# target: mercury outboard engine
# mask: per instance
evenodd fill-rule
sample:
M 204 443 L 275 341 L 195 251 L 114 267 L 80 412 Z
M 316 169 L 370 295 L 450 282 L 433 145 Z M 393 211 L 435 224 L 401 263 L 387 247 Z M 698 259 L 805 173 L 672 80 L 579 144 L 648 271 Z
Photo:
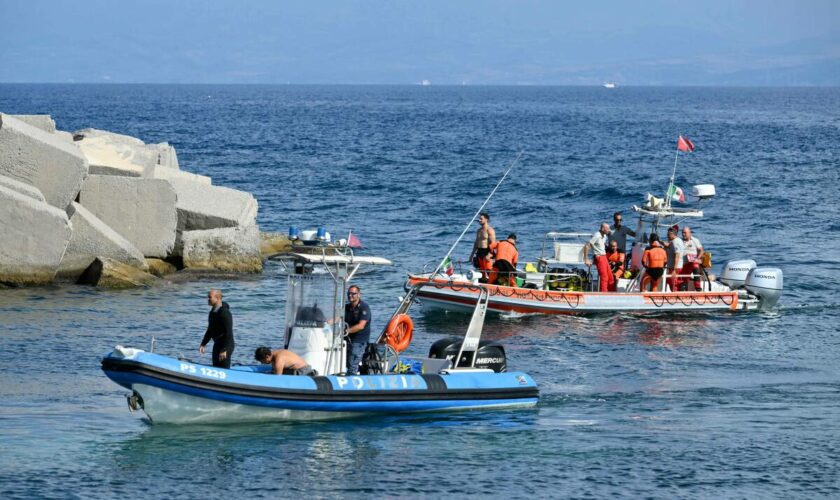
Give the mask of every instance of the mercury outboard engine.
M 719 280 L 733 289 L 744 287 L 748 274 L 758 266 L 755 261 L 750 259 L 744 260 L 734 260 L 726 262 L 723 267 Z
M 476 354 L 477 356 L 474 368 L 492 369 L 495 373 L 506 372 L 506 356 L 503 346 L 496 341 L 482 340 L 479 344 L 479 348 Z M 464 338 L 453 337 L 438 340 L 430 347 L 429 358 L 446 359 L 454 361 L 460 350 Z M 465 353 L 458 362 L 456 367 L 469 367 L 472 361 L 472 353 Z
M 783 286 L 783 274 L 781 270 L 777 268 L 755 268 L 748 274 L 745 284 L 745 288 L 751 293 L 761 298 L 760 305 L 760 309 L 768 309 L 773 307 L 778 301 L 781 295 Z

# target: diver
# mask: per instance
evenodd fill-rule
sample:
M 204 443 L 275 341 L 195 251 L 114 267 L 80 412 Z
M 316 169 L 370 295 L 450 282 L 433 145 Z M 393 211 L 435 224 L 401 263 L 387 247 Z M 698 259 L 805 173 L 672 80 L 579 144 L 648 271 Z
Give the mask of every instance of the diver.
M 222 290 L 212 288 L 208 294 L 208 303 L 211 307 L 208 317 L 208 326 L 199 348 L 199 352 L 204 354 L 206 345 L 213 340 L 212 361 L 213 367 L 230 368 L 232 354 L 235 347 L 233 332 L 233 320 L 227 303 L 222 301 Z

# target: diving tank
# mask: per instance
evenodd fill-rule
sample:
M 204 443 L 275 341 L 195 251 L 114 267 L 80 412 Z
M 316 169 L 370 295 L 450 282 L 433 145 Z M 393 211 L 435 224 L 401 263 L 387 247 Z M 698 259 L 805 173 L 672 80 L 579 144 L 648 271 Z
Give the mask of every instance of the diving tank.
M 735 289 L 743 287 L 750 272 L 757 267 L 756 261 L 749 259 L 743 260 L 735 260 L 727 261 L 724 265 L 719 278 L 719 281 L 729 286 L 730 288 Z
M 757 296 L 761 299 L 760 304 L 761 309 L 768 309 L 773 307 L 778 301 L 781 295 L 783 287 L 783 274 L 781 270 L 777 268 L 756 268 L 749 272 L 745 282 L 745 288 L 751 293 Z

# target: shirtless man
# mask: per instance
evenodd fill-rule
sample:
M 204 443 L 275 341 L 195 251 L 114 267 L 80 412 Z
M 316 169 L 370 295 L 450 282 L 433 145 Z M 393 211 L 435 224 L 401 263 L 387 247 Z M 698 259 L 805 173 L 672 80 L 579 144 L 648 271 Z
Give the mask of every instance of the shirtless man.
M 290 375 L 316 375 L 316 372 L 299 356 L 293 352 L 285 349 L 272 350 L 267 347 L 258 347 L 255 353 L 255 359 L 263 364 L 272 364 L 272 373 L 279 375 L 283 374 Z
M 483 271 L 489 271 L 492 267 L 492 263 L 489 256 L 491 245 L 496 242 L 495 231 L 489 224 L 490 217 L 488 213 L 482 212 L 479 216 L 479 227 L 476 233 L 476 239 L 471 253 L 470 258 L 476 268 Z M 485 272 L 485 278 L 487 278 L 487 273 Z

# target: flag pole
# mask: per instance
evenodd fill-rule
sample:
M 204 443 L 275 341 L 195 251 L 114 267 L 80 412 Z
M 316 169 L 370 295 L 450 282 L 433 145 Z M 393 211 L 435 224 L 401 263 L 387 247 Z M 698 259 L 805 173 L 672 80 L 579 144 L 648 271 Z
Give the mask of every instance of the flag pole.
M 679 152 L 679 138 L 682 134 L 678 134 L 678 141 L 675 153 L 675 160 L 673 169 L 672 174 L 669 181 L 669 185 L 666 191 L 665 197 L 666 199 L 666 208 L 671 208 L 671 196 L 670 192 L 673 185 L 674 187 L 675 175 Z
M 511 163 L 503 175 L 489 195 L 484 201 L 468 223 L 447 253 L 437 266 L 429 278 L 430 282 L 437 275 L 444 262 L 449 258 L 458 244 L 469 229 L 471 224 L 478 216 L 495 193 L 505 179 L 524 153 L 524 150 L 519 152 L 515 159 Z

